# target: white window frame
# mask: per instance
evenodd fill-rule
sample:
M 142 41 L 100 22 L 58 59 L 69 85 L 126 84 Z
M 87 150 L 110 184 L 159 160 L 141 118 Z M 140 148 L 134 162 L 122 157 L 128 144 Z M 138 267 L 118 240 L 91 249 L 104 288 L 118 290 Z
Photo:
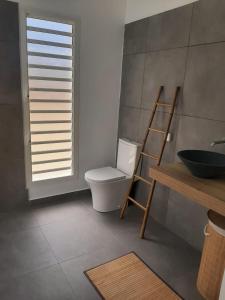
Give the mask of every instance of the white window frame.
M 67 193 L 75 191 L 75 181 L 79 179 L 79 97 L 80 93 L 79 88 L 79 63 L 80 59 L 79 55 L 80 27 L 80 20 L 72 20 L 68 18 L 63 18 L 56 15 L 50 15 L 45 12 L 36 10 L 26 9 L 20 6 L 20 48 L 21 70 L 22 97 L 23 107 L 24 135 L 25 166 L 26 182 L 26 186 L 28 193 L 29 200 Z M 74 43 L 72 48 L 73 52 L 73 74 L 74 76 L 72 85 L 73 87 L 73 94 L 72 109 L 73 121 L 72 150 L 73 156 L 72 171 L 73 175 L 59 178 L 47 179 L 42 181 L 34 182 L 32 180 L 31 148 L 30 145 L 30 127 L 28 89 L 28 70 L 27 47 L 27 38 L 26 19 L 27 17 L 38 18 L 51 21 L 66 23 L 73 25 L 73 39 Z M 56 181 L 56 184 L 66 185 L 66 191 L 64 189 L 47 194 L 49 195 L 40 195 L 40 197 L 32 196 L 29 192 L 33 185 L 39 185 L 41 189 L 41 184 L 47 185 L 51 185 L 52 181 Z M 73 189 L 73 185 L 67 184 L 68 180 L 72 181 L 74 185 L 74 190 Z

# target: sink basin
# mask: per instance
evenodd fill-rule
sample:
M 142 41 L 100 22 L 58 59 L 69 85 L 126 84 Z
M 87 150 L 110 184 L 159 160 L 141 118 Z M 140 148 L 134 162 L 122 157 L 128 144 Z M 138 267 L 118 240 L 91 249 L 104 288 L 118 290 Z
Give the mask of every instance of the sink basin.
M 222 175 L 225 175 L 225 155 L 218 153 L 209 151 L 197 150 L 184 150 L 178 152 L 178 156 L 194 176 L 202 178 L 213 178 L 218 177 Z

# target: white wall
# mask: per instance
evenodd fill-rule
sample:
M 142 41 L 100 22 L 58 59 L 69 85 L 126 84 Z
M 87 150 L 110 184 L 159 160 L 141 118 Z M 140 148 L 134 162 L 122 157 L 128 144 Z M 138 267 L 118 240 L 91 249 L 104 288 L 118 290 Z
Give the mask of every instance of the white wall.
M 63 193 L 86 188 L 86 184 L 83 178 L 86 170 L 107 165 L 114 165 L 116 155 L 120 92 L 122 62 L 124 25 L 126 5 L 126 0 L 28 0 L 17 0 L 20 4 L 20 10 L 36 10 L 41 15 L 43 14 L 71 20 L 79 20 L 80 24 L 80 93 L 79 116 L 79 179 L 69 181 L 61 187 L 56 183 L 50 188 L 47 183 L 32 193 L 42 196 L 57 194 L 59 190 Z
M 171 9 L 191 3 L 196 1 L 198 0 L 127 0 L 126 21 L 126 23 L 128 23 L 148 17 L 157 14 L 167 11 Z
M 28 10 L 35 10 L 41 15 L 45 15 L 72 20 L 78 20 L 80 24 L 80 72 L 79 139 L 79 178 L 68 180 L 62 187 L 57 180 L 50 186 L 47 182 L 41 185 L 41 189 L 38 185 L 31 198 L 36 198 L 35 194 L 40 197 L 83 189 L 87 187 L 83 177 L 86 170 L 107 165 L 114 165 L 116 156 L 118 123 L 119 111 L 120 89 L 123 47 L 123 37 L 125 18 L 127 13 L 127 22 L 139 19 L 182 5 L 192 2 L 187 0 L 128 0 L 126 13 L 126 0 L 17 0 L 13 1 L 19 2 L 21 11 Z

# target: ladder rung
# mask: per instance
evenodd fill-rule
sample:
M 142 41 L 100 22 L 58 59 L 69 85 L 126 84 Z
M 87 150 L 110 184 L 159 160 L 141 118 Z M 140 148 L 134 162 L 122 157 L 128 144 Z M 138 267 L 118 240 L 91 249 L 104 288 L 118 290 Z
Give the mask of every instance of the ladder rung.
M 158 160 L 159 158 L 159 157 L 154 155 L 143 152 L 141 152 L 141 154 L 147 157 L 151 158 L 155 160 Z
M 165 103 L 166 101 L 161 98 L 162 93 L 164 89 L 164 86 L 161 86 L 158 93 L 157 97 L 154 103 L 154 108 L 151 115 L 146 131 L 145 137 L 142 146 L 142 150 L 141 150 L 137 165 L 135 169 L 129 189 L 128 194 L 124 201 L 120 215 L 120 218 L 123 219 L 127 208 L 130 201 L 139 208 L 144 211 L 144 215 L 141 228 L 140 237 L 143 238 L 145 233 L 146 225 L 148 220 L 149 212 L 154 194 L 155 186 L 156 181 L 151 178 L 146 177 L 142 177 L 138 172 L 140 166 L 143 162 L 143 155 L 151 159 L 156 160 L 157 165 L 160 165 L 166 144 L 166 137 L 170 129 L 173 116 L 174 116 L 176 104 L 180 87 L 177 87 L 174 96 L 173 101 Z M 131 197 L 132 195 L 132 190 L 134 183 L 139 180 L 149 185 L 149 193 L 147 203 L 142 204 L 137 201 Z M 152 151 L 145 148 L 148 142 L 148 138 L 151 132 L 156 132 L 164 135 L 163 138 L 163 143 L 159 154 L 150 154 L 144 151 L 150 152 Z M 169 116 L 167 124 L 165 129 L 161 126 L 154 125 L 154 119 L 157 113 L 161 111 L 160 107 L 167 112 Z
M 161 102 L 157 102 L 157 104 L 156 102 L 157 106 L 161 106 L 172 107 L 172 104 Z
M 153 185 L 151 184 L 153 183 L 140 176 L 136 175 L 134 175 L 135 177 L 136 178 L 144 182 L 149 185 Z
M 128 199 L 137 206 L 143 210 L 146 211 L 146 208 L 139 203 L 135 200 L 129 196 Z
M 149 131 L 151 131 L 159 133 L 166 134 L 166 132 L 162 130 L 153 128 L 149 128 Z

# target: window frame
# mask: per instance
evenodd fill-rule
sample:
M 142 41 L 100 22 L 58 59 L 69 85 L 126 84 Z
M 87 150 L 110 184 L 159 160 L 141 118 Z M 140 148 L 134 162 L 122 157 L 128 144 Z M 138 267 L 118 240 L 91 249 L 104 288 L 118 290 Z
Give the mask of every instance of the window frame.
M 22 98 L 23 110 L 24 132 L 25 169 L 26 179 L 26 188 L 29 190 L 35 184 L 44 183 L 45 185 L 53 181 L 62 182 L 62 183 L 72 177 L 77 181 L 79 178 L 79 93 L 79 77 L 79 64 L 80 58 L 79 56 L 80 24 L 79 20 L 72 20 L 66 17 L 60 17 L 57 15 L 50 15 L 45 12 L 21 8 L 20 11 L 20 47 L 21 69 Z M 28 83 L 28 68 L 27 45 L 27 36 L 26 21 L 27 17 L 36 18 L 63 23 L 67 23 L 73 25 L 73 45 L 72 49 L 73 57 L 73 73 L 72 88 L 73 92 L 72 107 L 72 114 L 73 118 L 72 123 L 72 128 L 73 132 L 72 137 L 72 175 L 56 178 L 47 179 L 42 181 L 32 181 L 32 165 L 31 161 L 30 132 L 29 102 L 28 95 L 29 88 Z

